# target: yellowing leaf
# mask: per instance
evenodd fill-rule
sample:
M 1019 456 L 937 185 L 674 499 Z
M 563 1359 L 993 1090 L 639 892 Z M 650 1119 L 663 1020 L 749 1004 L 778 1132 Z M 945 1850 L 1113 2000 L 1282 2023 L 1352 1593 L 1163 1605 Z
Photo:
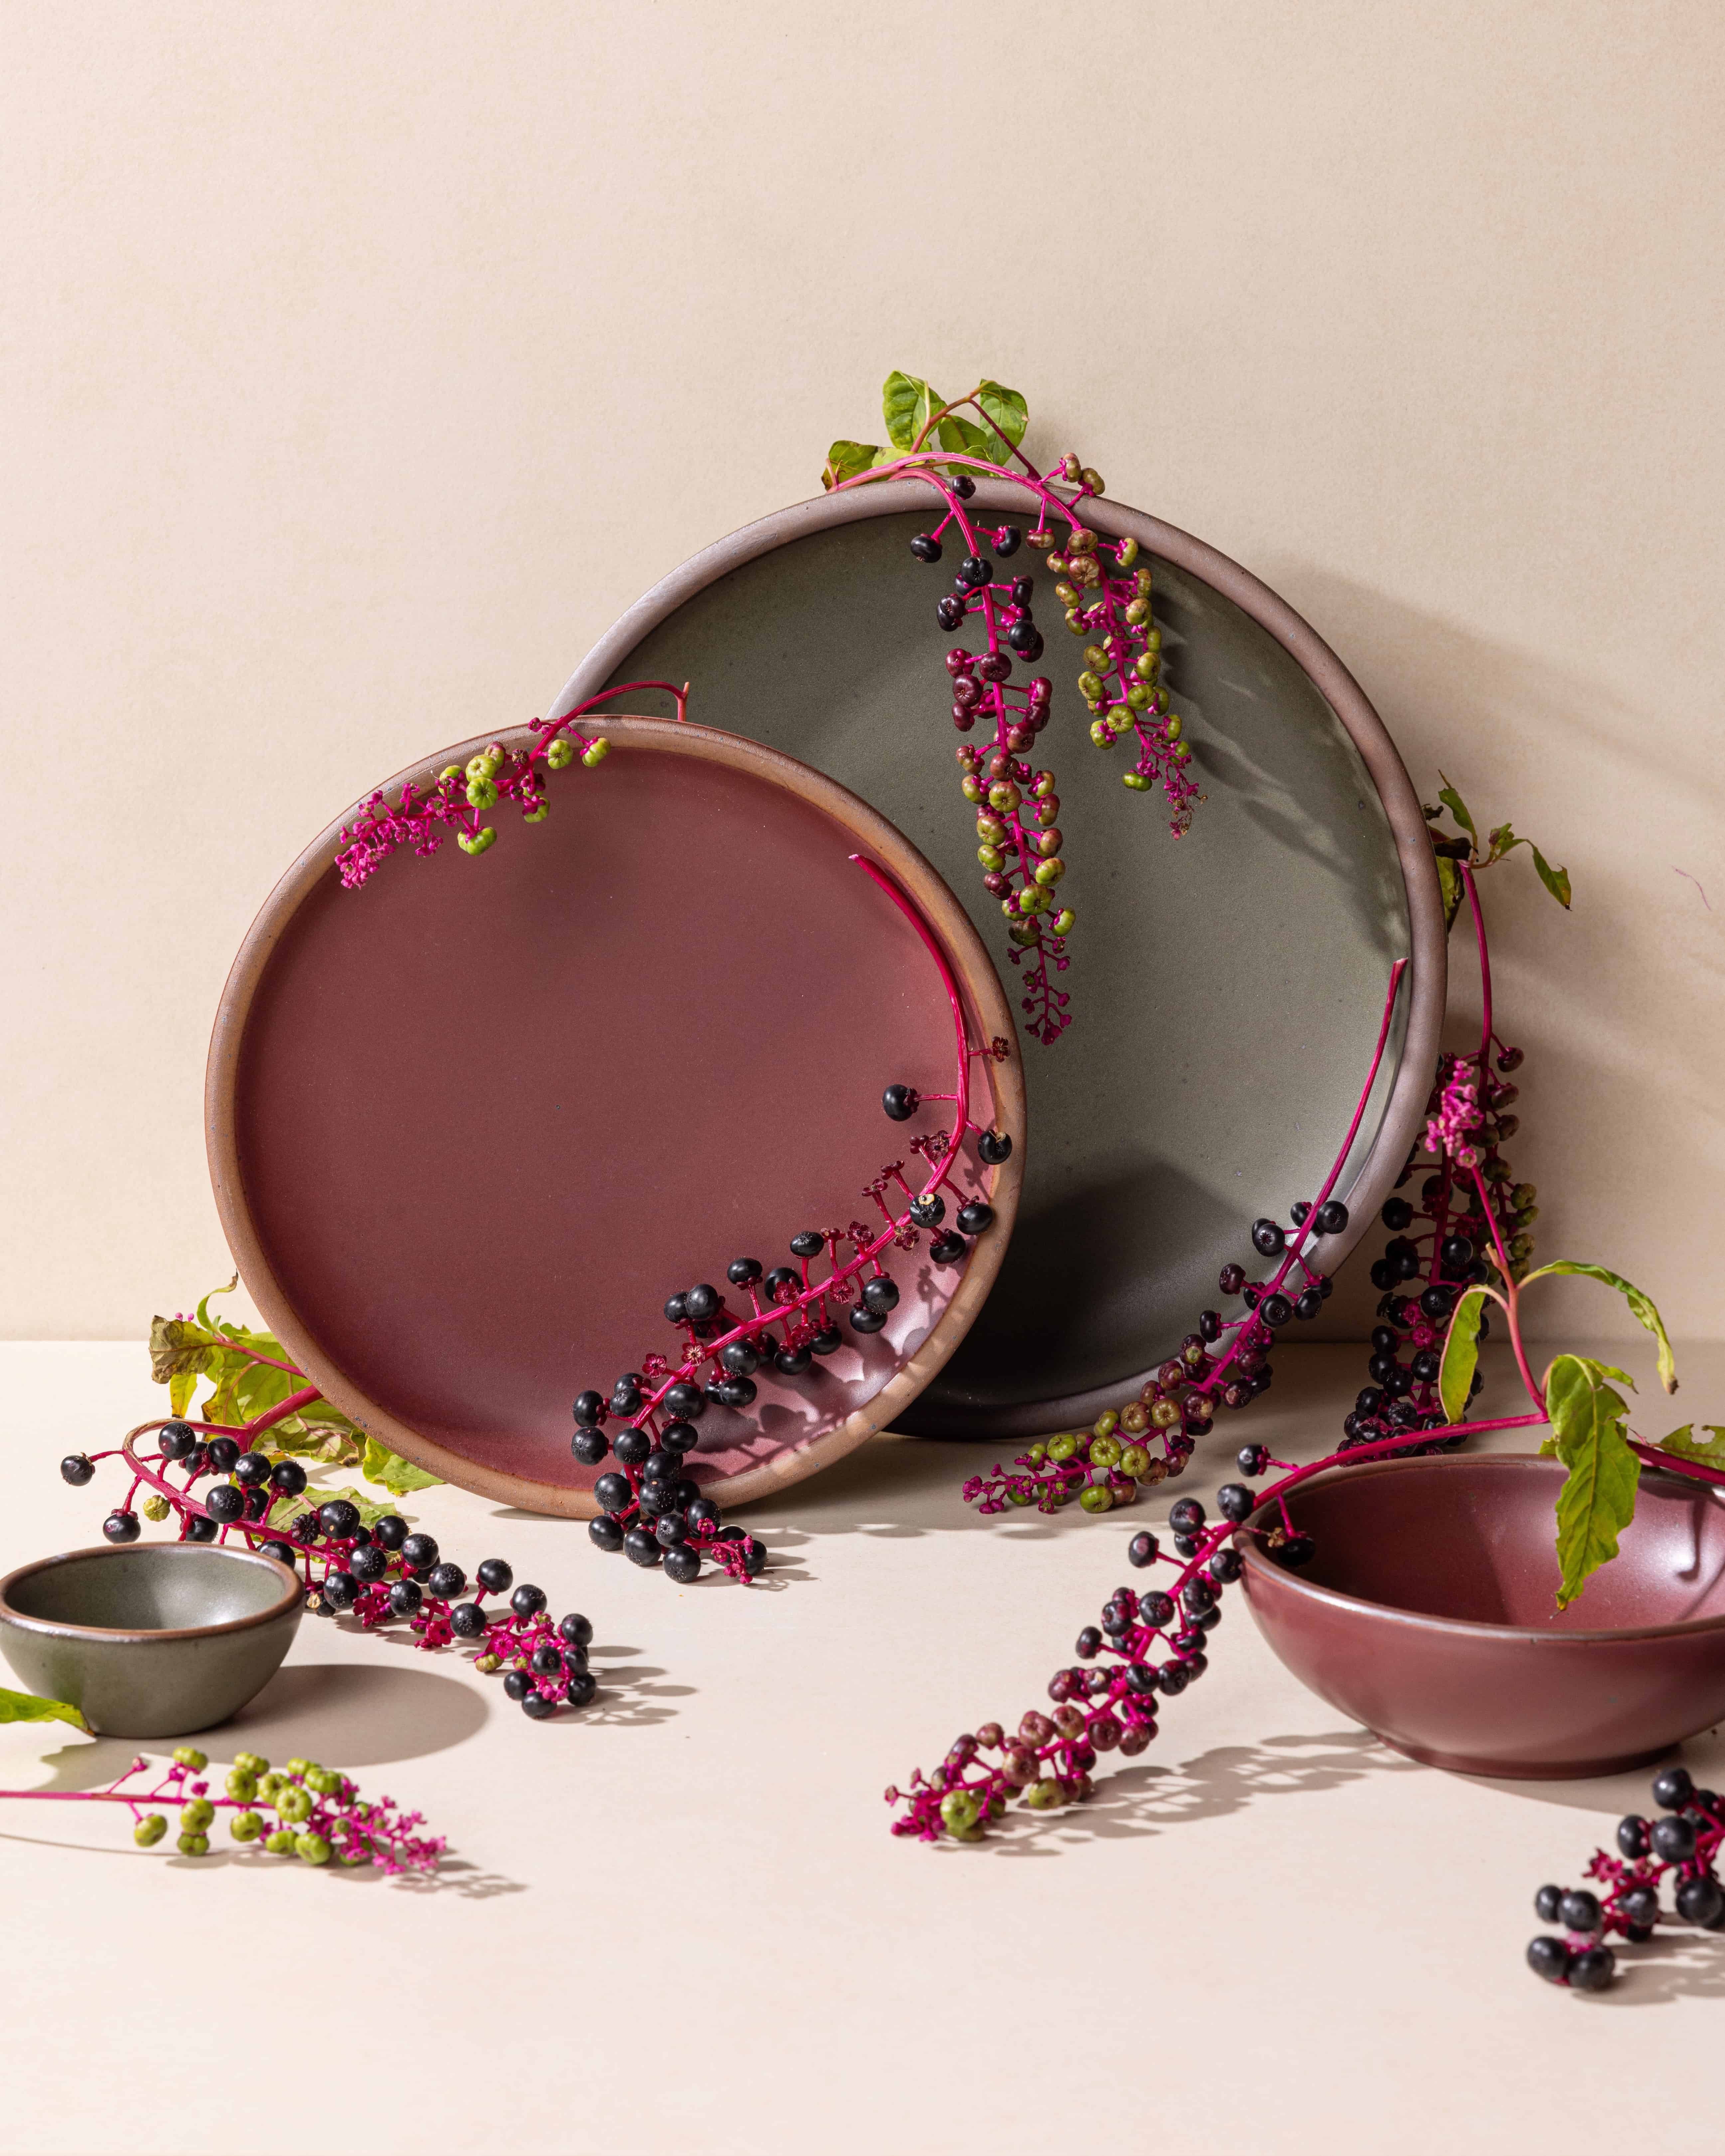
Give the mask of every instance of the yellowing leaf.
M 1606 1367 L 1584 1358 L 1566 1354 L 1554 1358 L 1545 1379 L 1546 1407 L 1559 1458 L 1568 1471 L 1557 1501 L 1557 1552 L 1562 1576 L 1556 1602 L 1560 1611 L 1579 1597 L 1591 1573 L 1618 1554 L 1618 1537 L 1633 1519 L 1640 1464 L 1623 1430 L 1628 1404 L 1606 1381 Z
M 1447 1421 L 1453 1423 L 1461 1420 L 1466 1411 L 1478 1360 L 1479 1327 L 1486 1296 L 1483 1288 L 1472 1287 L 1462 1296 L 1455 1306 L 1445 1345 L 1440 1373 L 1440 1397 Z
M 1725 1429 L 1717 1425 L 1702 1425 L 1710 1434 L 1707 1439 L 1700 1441 L 1693 1436 L 1693 1424 L 1682 1426 L 1659 1441 L 1659 1448 L 1678 1457 L 1716 1468 L 1725 1467 L 1725 1442 L 1713 1442 L 1725 1438 Z
M 1588 1276 L 1616 1290 L 1624 1296 L 1631 1314 L 1653 1335 L 1657 1344 L 1657 1364 L 1661 1383 L 1669 1394 L 1678 1389 L 1671 1342 L 1658 1310 L 1646 1295 L 1621 1276 L 1602 1266 L 1581 1261 L 1559 1260 L 1543 1265 L 1527 1274 L 1521 1284 L 1524 1287 L 1543 1276 Z
M 829 489 L 840 482 L 857 476 L 873 467 L 881 460 L 881 452 L 876 445 L 842 439 L 830 444 L 823 475 L 823 487 Z
M 79 1709 L 69 1704 L 0 1687 L 0 1722 L 60 1721 L 81 1730 L 89 1727 Z
M 945 402 L 924 381 L 894 369 L 883 384 L 883 414 L 889 439 L 901 451 L 910 451 L 934 413 Z
M 389 1451 L 372 1438 L 365 1440 L 362 1471 L 366 1479 L 399 1496 L 425 1487 L 441 1486 L 441 1479 Z

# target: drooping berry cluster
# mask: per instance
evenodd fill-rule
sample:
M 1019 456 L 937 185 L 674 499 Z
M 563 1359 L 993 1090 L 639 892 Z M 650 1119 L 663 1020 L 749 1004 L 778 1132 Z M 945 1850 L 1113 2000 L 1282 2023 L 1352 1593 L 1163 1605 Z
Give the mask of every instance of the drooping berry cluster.
M 942 1191 L 968 1129 L 963 1080 L 957 1094 L 924 1096 L 901 1083 L 886 1087 L 882 1103 L 890 1119 L 906 1121 L 928 1099 L 954 1100 L 960 1111 L 957 1137 L 943 1129 L 909 1141 L 929 1170 L 920 1190 L 906 1179 L 904 1161 L 888 1163 L 865 1192 L 879 1218 L 796 1233 L 788 1244 L 795 1264 L 771 1269 L 752 1256 L 732 1261 L 726 1276 L 731 1295 L 704 1281 L 668 1298 L 664 1316 L 682 1335 L 677 1360 L 655 1353 L 619 1378 L 609 1396 L 586 1390 L 574 1402 L 573 1456 L 589 1467 L 615 1460 L 593 1486 L 602 1511 L 588 1527 L 594 1544 L 647 1567 L 660 1564 L 680 1584 L 697 1578 L 704 1560 L 717 1560 L 734 1578 L 754 1578 L 768 1555 L 760 1541 L 721 1525 L 719 1510 L 685 1470 L 699 1437 L 696 1425 L 710 1404 L 744 1410 L 757 1399 L 756 1373 L 768 1365 L 778 1377 L 796 1379 L 844 1344 L 843 1315 L 853 1333 L 865 1337 L 882 1331 L 902 1291 L 887 1267 L 892 1253 L 916 1250 L 925 1231 L 935 1230 L 927 1255 L 942 1267 L 963 1265 L 973 1240 L 993 1224 L 994 1208 L 980 1198 L 959 1203 L 951 1227 Z M 1012 1142 L 1005 1134 L 981 1128 L 976 1140 L 982 1162 L 997 1167 L 1011 1157 Z M 614 1418 L 625 1426 L 609 1436 L 603 1425 Z
M 273 1770 L 267 1759 L 245 1751 L 236 1755 L 220 1796 L 209 1794 L 207 1754 L 193 1747 L 181 1747 L 157 1782 L 146 1789 L 129 1786 L 150 1770 L 150 1762 L 141 1755 L 107 1788 L 89 1791 L 3 1790 L 0 1799 L 125 1804 L 134 1817 L 133 1839 L 140 1847 L 155 1847 L 170 1831 L 169 1820 L 153 1805 L 179 1806 L 177 1852 L 194 1859 L 209 1853 L 209 1831 L 219 1814 L 228 1814 L 228 1833 L 234 1843 L 277 1856 L 295 1856 L 308 1866 L 375 1866 L 386 1875 L 434 1872 L 447 1845 L 442 1838 L 420 1835 L 424 1815 L 399 1810 L 391 1797 L 366 1801 L 351 1778 L 303 1758 L 290 1759 L 284 1770 Z
M 1534 1899 L 1540 1920 L 1563 1926 L 1563 1935 L 1537 1934 L 1527 1948 L 1527 1960 L 1536 1974 L 1551 1982 L 1588 1991 L 1604 1989 L 1615 1975 L 1615 1956 L 1605 1941 L 1614 1934 L 1636 1943 L 1646 1941 L 1658 1926 L 1680 1923 L 1711 1932 L 1725 1931 L 1725 1893 L 1717 1871 L 1725 1839 L 1725 1800 L 1711 1789 L 1697 1788 L 1686 1769 L 1676 1765 L 1662 1770 L 1652 1781 L 1651 1799 L 1663 1816 L 1627 1815 L 1616 1827 L 1617 1856 L 1597 1851 L 1583 1875 L 1601 1890 L 1541 1886 Z M 1668 1913 L 1661 1905 L 1661 1888 L 1671 1888 L 1671 1909 Z
M 924 383 L 896 372 L 888 379 L 882 401 L 891 439 L 907 453 L 897 459 L 873 445 L 839 441 L 830 450 L 823 483 L 839 489 L 894 478 L 915 478 L 932 486 L 944 506 L 937 523 L 911 540 L 912 555 L 927 564 L 940 563 L 948 544 L 963 546 L 952 591 L 937 602 L 937 622 L 948 635 L 979 627 L 984 648 L 948 651 L 953 724 L 968 734 L 982 721 L 991 734 L 987 747 L 967 744 L 958 751 L 962 793 L 974 806 L 983 884 L 1007 917 L 1010 963 L 1023 969 L 1023 1008 L 1033 1037 L 1050 1045 L 1070 1024 L 1069 995 L 1054 980 L 1070 963 L 1065 946 L 1076 916 L 1057 892 L 1066 870 L 1053 773 L 1034 769 L 1024 756 L 1050 718 L 1053 683 L 1039 675 L 1020 687 L 1011 680 L 1016 662 L 1034 666 L 1045 646 L 1034 617 L 1034 577 L 999 571 L 1026 541 L 1020 524 L 982 525 L 965 507 L 976 493 L 973 473 L 990 474 L 1009 461 L 1036 506 L 1029 547 L 1045 553 L 1069 629 L 1091 639 L 1077 685 L 1092 716 L 1091 740 L 1105 749 L 1132 734 L 1138 753 L 1123 783 L 1141 793 L 1159 778 L 1173 810 L 1170 829 L 1183 835 L 1202 795 L 1187 772 L 1192 754 L 1162 678 L 1162 634 L 1152 619 L 1152 575 L 1135 540 L 1106 541 L 1081 521 L 1081 504 L 1103 493 L 1101 477 L 1070 453 L 1045 476 L 1021 452 L 1026 409 L 1017 393 L 986 381 L 965 398 L 942 403 Z M 981 424 L 957 416 L 973 408 Z
M 342 827 L 345 845 L 336 860 L 343 888 L 357 889 L 367 881 L 390 854 L 404 847 L 422 856 L 434 854 L 452 831 L 462 852 L 476 856 L 494 844 L 497 829 L 482 819 L 504 799 L 516 803 L 526 824 L 541 824 L 549 814 L 544 776 L 578 761 L 591 770 L 609 752 L 605 737 L 585 734 L 575 722 L 588 711 L 622 695 L 643 689 L 664 690 L 675 700 L 678 719 L 686 718 L 686 687 L 643 680 L 604 690 L 555 721 L 536 721 L 536 739 L 522 752 L 495 741 L 462 766 L 449 765 L 429 789 L 422 792 L 409 783 L 393 807 L 380 791 L 367 798 L 351 827 Z
M 504 1669 L 504 1689 L 531 1719 L 546 1719 L 561 1707 L 583 1708 L 598 1689 L 588 1664 L 592 1623 L 577 1612 L 552 1622 L 544 1590 L 531 1584 L 516 1584 L 511 1567 L 500 1558 L 483 1561 L 470 1580 L 462 1567 L 445 1558 L 435 1541 L 392 1511 L 344 1495 L 315 1502 L 299 1460 L 274 1456 L 261 1445 L 261 1430 L 233 1432 L 177 1419 L 140 1425 L 116 1452 L 70 1455 L 60 1463 L 63 1478 L 75 1487 L 88 1484 L 100 1460 L 121 1456 L 134 1475 L 129 1494 L 103 1522 L 104 1536 L 116 1545 L 135 1542 L 141 1532 L 141 1517 L 177 1520 L 182 1542 L 224 1543 L 232 1536 L 300 1573 L 313 1614 L 350 1618 L 367 1630 L 405 1621 L 426 1651 L 460 1643 L 476 1650 L 476 1667 L 487 1673 Z M 487 1595 L 511 1595 L 505 1610 L 487 1609 Z M 160 1432 L 154 1454 L 138 1449 L 151 1432 Z M 150 1493 L 135 1510 L 140 1489 Z

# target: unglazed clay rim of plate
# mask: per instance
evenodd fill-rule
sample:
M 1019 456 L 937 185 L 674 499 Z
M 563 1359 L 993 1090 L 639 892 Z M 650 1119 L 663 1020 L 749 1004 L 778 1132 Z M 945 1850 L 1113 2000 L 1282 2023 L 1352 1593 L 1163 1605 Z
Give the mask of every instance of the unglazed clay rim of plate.
M 880 1389 L 834 1429 L 741 1473 L 713 1480 L 701 1492 L 724 1507 L 747 1502 L 803 1479 L 865 1442 L 918 1394 L 963 1337 L 995 1279 L 1012 1230 L 1022 1178 L 1026 1100 L 1014 1026 L 996 972 L 968 915 L 922 855 L 876 810 L 826 775 L 747 737 L 674 721 L 604 712 L 593 722 L 615 746 L 685 755 L 750 773 L 808 801 L 889 867 L 942 947 L 981 1044 L 998 1039 L 1011 1044 L 1004 1060 L 976 1057 L 993 1101 L 993 1126 L 1014 1141 L 1009 1158 L 991 1172 L 994 1228 L 974 1243 L 963 1276 L 928 1336 Z M 590 1519 L 600 1510 L 590 1491 L 552 1484 L 481 1466 L 425 1437 L 376 1403 L 322 1354 L 267 1258 L 246 1200 L 239 1158 L 235 1099 L 242 1043 L 252 1002 L 277 942 L 301 905 L 328 875 L 356 811 L 350 809 L 305 850 L 267 898 L 237 953 L 218 1009 L 206 1070 L 206 1147 L 217 1209 L 233 1258 L 258 1309 L 300 1370 L 363 1432 L 444 1481 L 537 1513 Z M 393 777 L 381 791 L 393 799 L 408 781 L 423 787 L 450 763 L 462 764 L 494 738 L 521 749 L 538 737 L 531 728 L 475 737 L 425 758 Z
M 1278 1587 L 1291 1589 L 1301 1598 L 1348 1613 L 1362 1612 L 1416 1630 L 1534 1644 L 1552 1648 L 1697 1635 L 1725 1630 L 1725 1612 L 1710 1618 L 1679 1619 L 1654 1625 L 1618 1629 L 1561 1631 L 1437 1615 L 1399 1608 L 1318 1584 L 1267 1559 L 1260 1548 L 1243 1537 L 1255 1524 L 1279 1524 L 1279 1519 L 1266 1517 L 1271 1507 L 1261 1504 L 1242 1524 L 1242 1537 L 1236 1540 L 1249 1573 L 1260 1573 Z M 1380 1460 L 1335 1469 L 1305 1486 L 1317 1491 L 1384 1475 L 1420 1471 L 1436 1471 L 1463 1462 L 1430 1457 L 1424 1459 Z M 1506 1453 L 1471 1455 L 1465 1465 L 1497 1471 L 1537 1466 L 1561 1476 L 1561 1466 L 1538 1454 Z M 1664 1483 L 1692 1492 L 1716 1487 L 1676 1472 L 1662 1476 Z
M 296 1573 L 264 1552 L 248 1548 L 163 1542 L 116 1547 L 107 1543 L 58 1553 L 21 1565 L 0 1579 L 0 1621 L 39 1636 L 102 1643 L 152 1643 L 218 1638 L 274 1624 L 298 1608 L 305 1590 Z M 14 1607 L 10 1598 L 16 1584 L 59 1565 L 87 1558 L 148 1558 L 189 1548 L 197 1548 L 200 1563 L 206 1557 L 270 1568 L 286 1582 L 277 1600 L 263 1609 L 241 1617 L 203 1625 L 146 1629 L 104 1627 L 35 1617 Z
M 1284 648 L 1323 696 L 1366 766 L 1393 834 L 1407 900 L 1411 948 L 1404 997 L 1407 1020 L 1395 1077 L 1371 1147 L 1348 1188 L 1336 1192 L 1350 1210 L 1348 1228 L 1309 1246 L 1313 1265 L 1331 1275 L 1366 1234 L 1404 1166 L 1426 1110 L 1445 1007 L 1447 940 L 1435 863 L 1420 798 L 1384 723 L 1346 666 L 1308 623 L 1260 579 L 1214 547 L 1154 516 L 1102 497 L 1081 504 L 1081 521 L 1110 538 L 1135 537 L 1142 549 L 1201 580 L 1230 601 Z M 798 503 L 742 527 L 684 562 L 630 607 L 580 662 L 552 710 L 560 716 L 598 691 L 639 641 L 701 591 L 744 564 L 807 536 L 865 519 L 926 509 L 935 497 L 926 483 L 907 480 L 879 481 Z M 1009 1405 L 968 1408 L 942 1401 L 935 1411 L 939 1435 L 1026 1440 L 1086 1423 L 1140 1389 L 1166 1357 L 1137 1374 L 1077 1393 Z M 1028 516 L 1040 506 L 1029 490 L 1008 478 L 978 478 L 972 510 Z

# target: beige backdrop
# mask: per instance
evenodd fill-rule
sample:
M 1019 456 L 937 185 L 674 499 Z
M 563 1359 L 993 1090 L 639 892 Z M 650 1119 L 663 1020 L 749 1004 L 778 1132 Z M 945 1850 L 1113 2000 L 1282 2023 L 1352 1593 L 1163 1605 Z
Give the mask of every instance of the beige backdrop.
M 1267 578 L 1337 646 L 1379 706 L 1423 789 L 1439 763 L 1493 819 L 1510 814 L 1574 874 L 1576 911 L 1563 919 L 1520 857 L 1490 880 L 1506 1025 L 1529 1050 L 1517 1168 L 1541 1184 L 1544 1249 L 1611 1260 L 1660 1296 L 1678 1332 L 1714 1335 L 1724 1183 L 1718 1078 L 1725 862 L 1718 838 L 1725 17 L 1713 0 L 1325 0 L 813 8 L 802 0 L 750 5 L 145 4 L 0 8 L 6 717 L 4 1207 L 0 1331 L 26 1337 L 131 1335 L 225 1275 L 200 1142 L 203 1055 L 215 998 L 239 937 L 280 868 L 363 788 L 440 742 L 541 712 L 587 644 L 646 583 L 728 527 L 812 491 L 829 437 L 875 434 L 880 377 L 900 364 L 955 392 L 986 371 L 1026 392 L 1043 450 L 1079 445 L 1119 495 L 1203 536 Z

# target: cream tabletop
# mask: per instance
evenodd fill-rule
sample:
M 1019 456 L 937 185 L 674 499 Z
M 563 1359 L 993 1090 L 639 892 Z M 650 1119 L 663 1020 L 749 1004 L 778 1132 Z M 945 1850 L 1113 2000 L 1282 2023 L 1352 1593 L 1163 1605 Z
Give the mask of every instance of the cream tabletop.
M 1725 1938 L 1686 1934 L 1621 1952 L 1615 1989 L 1588 1999 L 1542 1986 L 1522 1961 L 1542 1881 L 1572 1882 L 1618 1814 L 1646 1804 L 1645 1774 L 1562 1785 L 1481 1782 L 1419 1767 L 1381 1747 L 1284 1673 L 1233 1596 L 1205 1682 L 1169 1705 L 1153 1751 L 1106 1775 L 1086 1806 L 1009 1821 L 978 1848 L 897 1841 L 880 1791 L 987 1717 L 1017 1719 L 1122 1578 L 1127 1535 L 1167 1510 L 980 1521 L 957 1494 L 988 1449 L 884 1440 L 747 1516 L 773 1552 L 767 1580 L 750 1591 L 706 1577 L 686 1590 L 593 1550 L 580 1524 L 534 1519 L 443 1488 L 408 1507 L 467 1566 L 495 1553 L 593 1621 L 600 1695 L 588 1713 L 535 1725 L 464 1661 L 307 1617 L 284 1670 L 239 1720 L 201 1740 L 216 1763 L 242 1749 L 312 1757 L 424 1811 L 452 1853 L 434 1885 L 221 1854 L 195 1861 L 134 1849 L 118 1808 L 8 1804 L 0 1816 L 0 1884 L 11 1933 L 0 2143 L 21 2153 L 462 2150 L 848 2156 L 950 2148 L 1260 2153 L 1512 2149 L 1559 2141 L 1711 2152 L 1722 2137 L 1689 2014 L 1725 1992 Z M 4 1345 L 4 1564 L 97 1541 L 115 1483 L 68 1489 L 55 1463 L 162 1408 L 137 1344 Z M 1271 1397 L 1218 1427 L 1181 1488 L 1207 1497 L 1249 1435 L 1296 1460 L 1323 1450 L 1361 1374 L 1358 1348 L 1287 1350 Z M 7 1787 L 93 1787 L 136 1748 L 0 1727 L 0 1779 Z M 1725 1409 L 1725 1347 L 1682 1354 L 1686 1414 Z M 1699 1780 L 1725 1778 L 1718 1732 L 1684 1748 Z M 1498 1370 L 1486 1397 L 1514 1409 Z

